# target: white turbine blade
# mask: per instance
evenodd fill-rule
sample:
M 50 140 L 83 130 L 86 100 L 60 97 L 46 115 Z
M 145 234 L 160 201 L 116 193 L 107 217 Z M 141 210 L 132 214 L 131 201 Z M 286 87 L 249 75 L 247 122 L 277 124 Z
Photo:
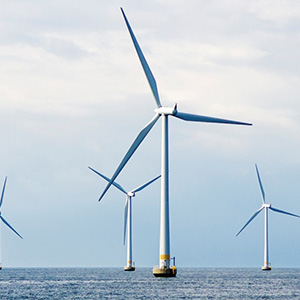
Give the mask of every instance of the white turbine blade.
M 224 119 L 212 117 L 205 116 L 192 114 L 179 112 L 177 111 L 173 116 L 186 121 L 202 122 L 215 123 L 229 124 L 242 125 L 247 125 L 252 126 L 252 124 L 248 123 L 241 122 L 237 121 Z
M 87 167 L 91 170 L 100 176 L 104 179 L 109 182 L 110 180 L 109 178 L 97 171 L 90 167 Z M 127 194 L 127 193 L 122 186 L 115 182 L 111 183 L 122 192 L 126 194 Z
M 24 238 L 9 224 L 1 215 L 0 218 L 4 223 L 5 224 L 14 232 L 22 239 Z
M 3 201 L 4 194 L 7 178 L 6 176 L 5 179 L 2 191 L 1 195 L 0 204 L 0 208 L 1 208 Z
M 264 204 L 265 202 L 265 194 L 262 183 L 259 173 L 257 165 L 255 164 L 256 171 L 259 183 L 262 196 L 262 200 Z
M 300 218 L 300 216 L 295 214 L 291 213 L 281 210 L 275 208 L 271 206 L 268 208 L 276 212 L 292 216 Z
M 124 211 L 124 234 L 123 241 L 123 245 L 125 245 L 126 233 L 127 224 L 128 212 L 128 197 L 127 195 L 126 199 Z
M 259 210 L 257 210 L 247 222 L 243 227 L 236 235 L 237 236 L 241 233 L 250 222 L 260 213 L 260 211 L 264 209 L 263 205 Z
M 157 107 L 161 107 L 157 86 L 155 79 L 147 62 L 139 45 L 130 25 L 124 12 L 122 8 L 121 9 L 122 13 L 129 32 L 135 48 L 141 63 L 146 76 L 151 89 L 157 105 Z
M 113 175 L 105 189 L 99 199 L 99 201 L 101 200 L 114 181 L 117 177 L 128 161 L 134 153 L 138 147 L 150 131 L 161 115 L 157 114 L 156 114 L 152 120 L 146 125 L 138 135 L 133 143 L 127 152 L 117 169 Z
M 142 185 L 131 191 L 131 192 L 135 193 L 140 191 L 142 190 L 158 179 L 162 176 L 160 175 L 156 177 L 150 181 Z

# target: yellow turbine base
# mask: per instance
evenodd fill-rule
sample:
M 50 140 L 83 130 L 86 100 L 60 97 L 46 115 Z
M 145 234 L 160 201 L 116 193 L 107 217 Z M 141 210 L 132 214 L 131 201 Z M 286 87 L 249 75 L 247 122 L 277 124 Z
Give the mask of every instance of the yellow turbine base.
M 177 268 L 174 266 L 170 268 L 158 268 L 154 267 L 153 270 L 153 275 L 156 277 L 176 277 L 177 272 Z
M 125 266 L 124 269 L 124 271 L 135 271 L 135 266 Z
M 262 269 L 262 271 L 270 271 L 271 270 L 271 266 L 263 266 Z

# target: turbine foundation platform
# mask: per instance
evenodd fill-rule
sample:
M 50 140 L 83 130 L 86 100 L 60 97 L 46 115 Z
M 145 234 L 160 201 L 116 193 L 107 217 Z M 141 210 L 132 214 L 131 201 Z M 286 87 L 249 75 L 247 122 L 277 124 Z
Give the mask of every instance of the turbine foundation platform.
M 271 266 L 263 266 L 262 269 L 262 271 L 270 271 L 271 270 Z
M 135 266 L 125 266 L 124 269 L 124 271 L 135 271 Z
M 176 277 L 177 272 L 177 268 L 174 266 L 170 267 L 172 268 L 164 267 L 163 268 L 155 267 L 153 269 L 153 275 L 156 277 Z

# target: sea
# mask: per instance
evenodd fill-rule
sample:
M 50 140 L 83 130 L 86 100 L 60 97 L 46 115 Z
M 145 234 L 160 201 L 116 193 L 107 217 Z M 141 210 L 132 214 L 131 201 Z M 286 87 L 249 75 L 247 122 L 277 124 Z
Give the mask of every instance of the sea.
M 176 278 L 155 278 L 152 274 L 152 268 L 137 268 L 135 272 L 124 272 L 122 268 L 5 268 L 0 271 L 0 300 L 23 299 L 56 299 L 60 300 L 67 299 L 179 299 L 300 299 L 300 269 L 290 269 L 280 268 L 264 272 L 257 268 L 179 268 Z

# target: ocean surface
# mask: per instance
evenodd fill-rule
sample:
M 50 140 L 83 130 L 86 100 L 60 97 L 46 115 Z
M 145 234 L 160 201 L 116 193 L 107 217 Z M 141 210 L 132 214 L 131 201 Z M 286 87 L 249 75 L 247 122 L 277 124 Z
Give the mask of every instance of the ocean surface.
M 202 268 L 179 268 L 177 278 L 155 278 L 152 274 L 152 269 L 148 268 L 137 269 L 133 272 L 125 272 L 120 268 L 31 268 L 27 269 L 19 268 L 4 268 L 0 273 L 0 300 L 13 299 L 128 299 L 300 299 L 300 269 L 274 269 L 269 272 L 263 272 L 258 268 L 243 269 L 235 268 L 206 269 Z

